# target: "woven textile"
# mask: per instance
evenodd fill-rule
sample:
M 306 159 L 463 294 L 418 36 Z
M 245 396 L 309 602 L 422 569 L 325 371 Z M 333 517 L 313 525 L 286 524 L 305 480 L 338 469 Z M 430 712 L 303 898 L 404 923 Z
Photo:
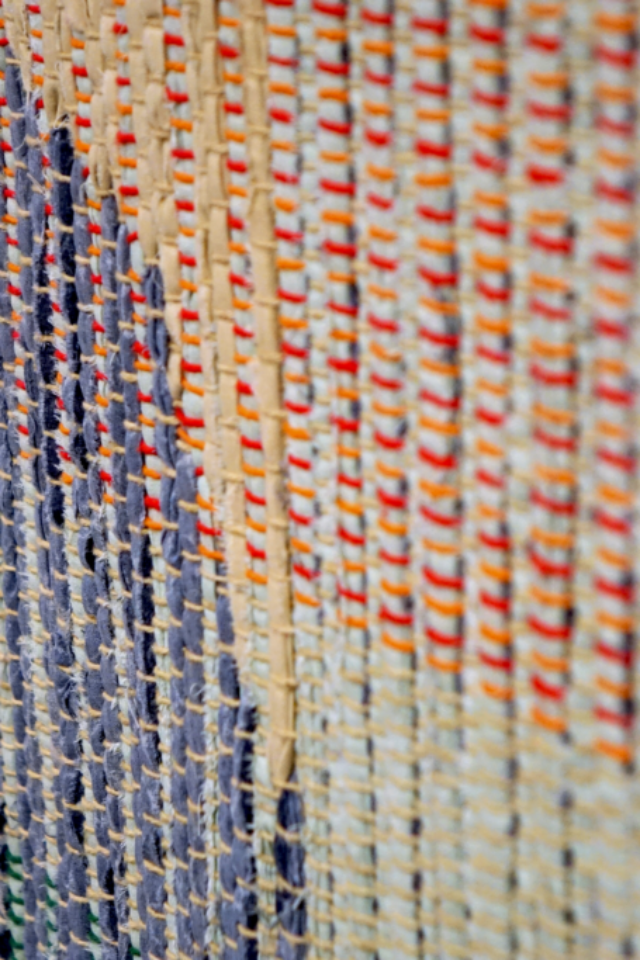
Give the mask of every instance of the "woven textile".
M 640 0 L 171 0 L 0 0 L 0 960 L 605 960 L 640 957 L 640 782 L 636 715 L 640 493 L 638 489 L 640 321 L 638 173 Z

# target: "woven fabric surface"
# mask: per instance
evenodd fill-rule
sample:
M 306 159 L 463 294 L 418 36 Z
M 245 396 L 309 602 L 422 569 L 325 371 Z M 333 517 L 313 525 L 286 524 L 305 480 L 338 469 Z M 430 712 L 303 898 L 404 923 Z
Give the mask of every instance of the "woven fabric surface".
M 0 959 L 15 960 L 609 960 L 640 957 L 640 805 L 636 703 L 640 514 L 640 271 L 638 267 L 639 0 L 177 0 L 0 0 Z

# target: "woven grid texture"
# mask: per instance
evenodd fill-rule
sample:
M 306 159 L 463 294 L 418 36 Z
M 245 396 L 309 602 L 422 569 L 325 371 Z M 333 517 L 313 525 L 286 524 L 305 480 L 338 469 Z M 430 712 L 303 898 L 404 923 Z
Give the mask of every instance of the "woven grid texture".
M 5 960 L 605 960 L 640 957 L 640 809 L 636 702 L 640 512 L 640 272 L 638 265 L 640 0 L 171 0 L 0 0 L 0 959 Z

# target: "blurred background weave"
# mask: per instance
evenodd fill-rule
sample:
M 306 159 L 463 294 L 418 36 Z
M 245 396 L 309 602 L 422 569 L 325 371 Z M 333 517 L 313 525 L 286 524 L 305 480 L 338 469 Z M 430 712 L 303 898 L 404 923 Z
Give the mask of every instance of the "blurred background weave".
M 640 957 L 640 801 L 638 700 L 640 355 L 638 0 L 171 0 L 0 0 L 0 957 L 11 960 L 609 960 Z

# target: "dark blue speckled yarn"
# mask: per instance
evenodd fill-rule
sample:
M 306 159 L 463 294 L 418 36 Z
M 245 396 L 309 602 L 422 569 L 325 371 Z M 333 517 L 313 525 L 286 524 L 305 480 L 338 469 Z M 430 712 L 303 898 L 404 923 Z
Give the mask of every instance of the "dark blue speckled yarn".
M 76 658 L 71 631 L 70 608 L 63 629 L 58 625 L 53 635 L 54 682 L 60 714 L 60 746 L 62 757 L 60 772 L 62 815 L 60 820 L 59 851 L 61 858 L 58 883 L 66 886 L 67 902 L 67 928 L 59 932 L 68 940 L 67 952 L 70 960 L 85 960 L 90 955 L 88 886 L 87 867 L 84 846 L 85 816 L 81 809 L 84 792 L 82 773 L 83 758 L 79 726 L 80 714 L 79 691 L 71 684 L 70 674 Z M 88 513 L 86 473 L 88 465 L 86 444 L 83 430 L 84 410 L 80 379 L 82 365 L 78 328 L 78 297 L 75 280 L 75 246 L 73 232 L 74 215 L 71 182 L 74 154 L 69 129 L 61 125 L 51 131 L 49 148 L 53 183 L 52 190 L 52 204 L 56 222 L 56 255 L 59 268 L 58 299 L 61 313 L 67 325 L 66 352 L 68 375 L 62 386 L 62 399 L 71 424 L 70 453 L 74 468 L 72 498 L 74 521 Z M 65 597 L 64 606 L 70 605 L 69 598 Z
M 40 328 L 48 307 L 38 290 L 47 286 L 44 247 L 44 209 L 42 201 L 42 156 L 35 117 L 35 109 L 31 100 L 25 107 L 26 133 L 26 170 L 19 164 L 16 170 L 16 198 L 22 211 L 18 226 L 18 246 L 21 256 L 20 284 L 23 308 L 20 330 L 24 361 L 24 379 L 29 407 L 27 421 L 29 445 L 34 452 L 30 472 L 33 517 L 38 544 L 37 555 L 38 582 L 42 585 L 37 603 L 31 597 L 29 631 L 34 631 L 34 615 L 39 616 L 41 632 L 45 635 L 44 658 L 54 625 L 53 593 L 48 550 L 48 525 L 45 510 L 47 480 L 45 459 L 43 455 L 43 419 L 40 408 L 43 393 L 42 372 L 47 373 L 47 345 L 41 343 Z M 30 904 L 25 900 L 25 912 L 33 911 L 35 944 L 25 937 L 25 952 L 44 960 L 48 952 L 46 842 L 42 771 L 42 758 L 37 731 L 38 719 L 34 687 L 34 664 L 29 664 L 29 684 L 25 686 L 25 706 L 29 739 L 28 767 L 31 773 L 28 790 L 31 815 L 29 835 L 34 902 Z M 28 644 L 23 644 L 23 655 L 27 655 Z
M 174 726 L 172 743 L 173 781 L 180 804 L 180 815 L 175 823 L 172 846 L 176 859 L 177 886 L 182 908 L 178 917 L 179 938 L 186 944 L 190 942 L 193 957 L 206 957 L 207 899 L 211 880 L 207 875 L 203 814 L 205 739 L 204 701 L 206 696 L 203 651 L 202 593 L 200 573 L 196 475 L 192 457 L 185 453 L 175 454 L 176 427 L 159 420 L 155 428 L 156 448 L 167 469 L 162 479 L 161 504 L 164 518 L 178 529 L 166 529 L 163 535 L 163 549 L 167 570 L 167 593 L 173 621 L 169 629 L 169 644 L 173 667 L 171 690 L 172 709 L 181 722 Z M 173 405 L 167 382 L 168 336 L 164 322 L 160 317 L 164 304 L 162 276 L 157 268 L 152 267 L 147 271 L 144 287 L 149 313 L 147 328 L 147 346 L 155 366 L 153 380 L 153 400 L 163 417 L 172 417 Z
M 170 697 L 172 722 L 170 734 L 171 758 L 171 790 L 170 803 L 175 814 L 172 819 L 170 844 L 175 863 L 174 880 L 177 914 L 176 923 L 178 951 L 193 953 L 194 947 L 193 920 L 190 897 L 189 844 L 190 815 L 189 790 L 187 775 L 188 756 L 186 655 L 183 622 L 185 614 L 184 591 L 189 588 L 187 570 L 183 584 L 182 571 L 183 562 L 181 531 L 188 535 L 189 524 L 184 517 L 185 510 L 179 506 L 182 491 L 191 497 L 191 490 L 181 491 L 182 486 L 190 486 L 189 476 L 191 469 L 188 459 L 180 458 L 176 444 L 176 432 L 174 423 L 158 420 L 154 432 L 157 452 L 165 467 L 161 481 L 160 504 L 165 525 L 162 537 L 162 549 L 166 570 L 166 591 L 169 615 L 168 642 L 171 665 Z M 147 330 L 147 345 L 155 367 L 153 377 L 153 402 L 164 418 L 171 419 L 174 405 L 167 384 L 166 369 L 168 350 L 168 338 L 164 322 L 153 313 L 161 310 L 164 304 L 161 274 L 156 268 L 150 268 L 145 277 L 144 289 L 149 311 Z
M 199 537 L 197 526 L 196 485 L 193 461 L 189 454 L 180 454 L 176 468 L 176 492 L 178 507 L 178 530 L 181 559 L 181 590 L 183 602 L 182 625 L 182 636 L 184 647 L 184 675 L 185 703 L 184 724 L 186 747 L 185 777 L 187 793 L 187 849 L 183 852 L 189 865 L 189 909 L 193 942 L 192 950 L 195 960 L 200 960 L 206 955 L 206 906 L 207 886 L 205 844 L 202 828 L 202 800 L 204 791 L 205 723 L 203 704 L 205 696 L 203 651 L 202 592 L 198 551 Z
M 278 942 L 278 955 L 281 960 L 304 960 L 306 953 L 306 946 L 302 941 L 306 932 L 306 912 L 304 868 L 304 850 L 301 839 L 301 831 L 303 820 L 303 812 L 300 792 L 294 788 L 298 785 L 292 782 L 292 789 L 283 791 L 278 803 L 277 824 L 274 851 L 278 875 L 284 882 L 277 892 L 276 907 L 282 930 Z
M 109 838 L 110 861 L 113 872 L 115 918 L 117 926 L 117 960 L 129 960 L 131 953 L 131 939 L 128 928 L 130 913 L 128 890 L 125 880 L 126 870 L 123 839 L 125 829 L 122 754 L 122 721 L 119 715 L 118 677 L 116 667 L 114 628 L 111 609 L 113 593 L 120 588 L 120 583 L 110 583 L 106 549 L 110 540 L 119 539 L 122 528 L 118 519 L 116 530 L 106 530 L 104 552 L 95 564 L 100 599 L 98 617 L 101 640 L 101 669 L 104 691 L 102 710 L 104 741 L 104 769 L 106 784 L 106 822 Z M 119 337 L 115 246 L 118 226 L 116 198 L 109 194 L 101 199 L 100 225 L 103 241 L 100 256 L 100 272 L 103 294 L 102 321 L 108 346 L 107 383 L 111 399 L 105 423 L 114 443 L 111 458 L 114 496 L 123 489 L 123 457 L 120 451 L 124 445 L 124 404 L 122 398 L 121 364 L 118 341 Z M 125 511 L 118 510 L 115 517 L 126 517 Z M 95 543 L 99 542 L 102 531 L 98 528 Z M 95 490 L 96 497 L 101 497 L 101 491 Z M 123 596 L 123 608 L 128 601 Z
M 232 859 L 235 875 L 234 905 L 236 924 L 237 960 L 255 960 L 258 956 L 257 926 L 258 922 L 257 870 L 253 844 L 254 822 L 252 779 L 254 738 L 257 722 L 256 709 L 246 688 L 242 686 L 236 724 L 232 764 L 231 797 L 231 814 L 233 834 L 232 845 Z
M 31 681 L 31 635 L 29 585 L 26 538 L 25 489 L 33 478 L 21 474 L 18 466 L 22 449 L 18 435 L 12 448 L 13 500 L 13 526 L 15 542 L 14 562 L 17 580 L 17 612 L 15 646 L 8 652 L 20 658 L 21 735 L 19 741 L 23 749 L 15 760 L 21 764 L 18 779 L 18 820 L 22 836 L 21 848 L 24 907 L 24 924 L 22 932 L 25 955 L 30 960 L 36 956 L 38 914 L 34 877 L 33 845 L 38 833 L 37 825 L 32 824 L 32 805 L 35 801 L 33 786 L 40 772 L 40 762 L 35 734 L 35 711 Z M 15 165 L 14 193 L 18 208 L 25 213 L 18 220 L 18 248 L 29 257 L 31 245 L 30 226 L 28 219 L 30 184 L 27 168 L 26 119 L 23 87 L 18 65 L 10 62 L 5 72 L 5 91 L 11 115 L 10 138 Z M 22 319 L 26 329 L 20 331 L 20 345 L 25 359 L 21 378 L 31 407 L 27 409 L 27 432 L 31 442 L 37 429 L 33 413 L 34 391 L 37 396 L 30 313 L 25 310 Z M 30 267 L 21 265 L 19 294 L 31 295 Z M 17 402 L 12 411 L 16 417 Z
M 10 757 L 11 770 L 3 769 L 4 782 L 12 779 L 16 792 L 3 798 L 3 802 L 14 804 L 15 820 L 23 822 L 22 808 L 26 799 L 26 763 L 24 754 L 25 728 L 23 701 L 24 685 L 20 654 L 19 587 L 18 574 L 19 562 L 16 533 L 19 517 L 15 504 L 19 488 L 20 472 L 16 458 L 19 452 L 19 443 L 14 413 L 16 404 L 15 383 L 15 347 L 12 335 L 11 313 L 12 309 L 7 268 L 7 233 L 0 232 L 0 360 L 2 364 L 2 390 L 0 394 L 0 541 L 3 569 L 1 586 L 4 612 L 4 642 L 6 650 L 8 692 L 11 698 L 12 749 Z M 7 901 L 7 916 L 15 919 L 7 937 L 3 930 L 2 946 L 10 956 L 13 947 L 23 944 L 23 930 L 18 922 L 20 913 L 13 899 L 16 884 L 8 880 L 10 871 L 17 872 L 18 864 L 12 863 L 7 845 L 3 865 L 3 898 Z M 6 201 L 3 193 L 0 199 L 0 210 L 4 216 L 6 212 Z
M 123 531 L 131 549 L 120 556 L 124 588 L 130 596 L 127 607 L 129 636 L 131 643 L 129 685 L 134 694 L 129 699 L 130 723 L 133 739 L 131 763 L 134 784 L 133 807 L 137 834 L 135 843 L 137 868 L 142 879 L 137 888 L 137 910 L 143 926 L 140 937 L 140 948 L 143 960 L 150 956 L 162 959 L 166 949 L 164 906 L 165 901 L 162 838 L 159 820 L 161 809 L 160 755 L 158 737 L 157 689 L 154 674 L 156 660 L 153 648 L 153 629 L 154 609 L 152 575 L 153 568 L 149 533 L 145 526 L 146 509 L 145 504 L 146 487 L 143 477 L 144 458 L 139 431 L 140 403 L 135 366 L 136 358 L 131 285 L 127 278 L 130 268 L 130 248 L 126 225 L 120 225 L 117 238 L 117 301 L 119 313 L 119 352 L 121 367 L 121 387 L 124 398 L 124 414 L 129 427 L 125 430 L 122 487 L 127 529 Z
M 115 902 L 115 874 L 116 843 L 110 838 L 110 831 L 121 831 L 120 817 L 113 824 L 109 815 L 110 787 L 120 787 L 119 754 L 110 754 L 106 748 L 111 732 L 105 725 L 109 714 L 104 712 L 105 695 L 114 696 L 113 672 L 113 628 L 110 609 L 110 589 L 106 551 L 106 529 L 100 505 L 103 496 L 99 452 L 102 441 L 99 429 L 99 418 L 94 398 L 97 390 L 95 367 L 85 362 L 81 365 L 80 384 L 84 414 L 83 433 L 86 446 L 86 498 L 77 501 L 82 526 L 78 538 L 78 552 L 83 571 L 82 598 L 86 620 L 84 637 L 87 666 L 84 679 L 87 705 L 91 757 L 89 764 L 94 806 L 93 821 L 97 847 L 96 866 L 100 896 L 98 912 L 102 960 L 118 960 L 118 927 Z M 83 164 L 76 159 L 73 166 L 71 184 L 75 215 L 73 224 L 76 261 L 76 287 L 79 304 L 78 336 L 82 359 L 93 356 L 95 339 L 92 303 L 93 289 L 89 253 L 92 240 L 86 201 Z M 116 763 L 118 773 L 114 783 L 109 784 L 109 770 Z
M 2 562 L 2 573 L 0 579 L 0 589 L 3 598 L 5 618 L 12 615 L 6 599 L 11 575 L 7 568 L 7 556 L 12 564 L 13 532 L 10 525 L 12 516 L 11 459 L 8 444 L 9 416 L 9 397 L 12 391 L 13 374 L 11 370 L 13 347 L 10 331 L 11 304 L 7 289 L 7 242 L 6 233 L 0 231 L 0 558 Z M 0 764 L 0 957 L 7 960 L 11 952 L 12 936 L 10 923 L 11 909 L 11 890 L 9 874 L 12 868 L 8 829 L 8 809 L 11 801 L 6 789 L 13 772 L 5 762 L 4 751 L 0 751 Z M 4 191 L 0 191 L 0 217 L 5 217 L 7 208 Z M 0 144 L 0 157 L 4 166 L 4 147 Z M 4 730 L 3 737 L 8 738 L 11 734 Z M 11 696 L 11 683 L 7 691 Z M 5 656 L 10 656 L 8 649 Z

